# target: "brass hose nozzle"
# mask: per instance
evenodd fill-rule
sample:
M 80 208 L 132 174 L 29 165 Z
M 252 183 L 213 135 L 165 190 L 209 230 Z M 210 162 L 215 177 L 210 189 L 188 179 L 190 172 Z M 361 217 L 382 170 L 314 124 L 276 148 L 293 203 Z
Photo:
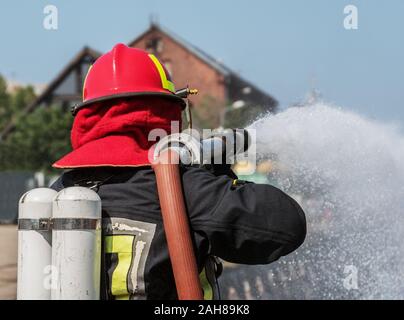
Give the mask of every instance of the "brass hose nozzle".
M 174 93 L 181 98 L 187 98 L 189 94 L 190 95 L 194 95 L 198 93 L 198 89 L 191 89 L 187 86 L 186 88 L 180 89 Z

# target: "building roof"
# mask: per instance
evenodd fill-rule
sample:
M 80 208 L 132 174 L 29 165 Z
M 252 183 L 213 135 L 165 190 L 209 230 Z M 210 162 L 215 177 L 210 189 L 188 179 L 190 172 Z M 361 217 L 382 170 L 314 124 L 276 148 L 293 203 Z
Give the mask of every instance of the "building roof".
M 130 42 L 127 45 L 132 46 L 142 38 L 149 33 L 155 31 L 163 33 L 170 38 L 175 42 L 196 56 L 201 60 L 216 70 L 221 74 L 231 81 L 230 84 L 231 86 L 242 87 L 250 87 L 255 95 L 259 96 L 257 100 L 262 101 L 269 101 L 271 106 L 274 107 L 277 105 L 276 99 L 247 80 L 242 78 L 241 76 L 226 66 L 221 62 L 205 52 L 201 49 L 164 27 L 156 23 L 152 22 L 150 27 L 145 31 Z
M 226 76 L 233 72 L 219 61 L 210 55 L 173 32 L 155 23 L 152 23 L 149 29 L 144 32 L 135 38 L 135 39 L 128 43 L 128 46 L 133 46 L 138 40 L 142 38 L 148 33 L 154 31 L 159 31 L 165 34 L 175 42 L 182 46 L 190 52 L 218 71 L 222 74 Z
M 85 45 L 76 55 L 62 70 L 47 86 L 38 97 L 23 110 L 22 113 L 25 114 L 31 113 L 36 107 L 48 99 L 52 92 L 54 92 L 57 88 L 80 63 L 87 58 L 95 60 L 101 55 L 101 53 Z M 0 135 L 0 140 L 8 135 L 9 133 L 15 129 L 16 124 L 12 120 L 2 131 Z

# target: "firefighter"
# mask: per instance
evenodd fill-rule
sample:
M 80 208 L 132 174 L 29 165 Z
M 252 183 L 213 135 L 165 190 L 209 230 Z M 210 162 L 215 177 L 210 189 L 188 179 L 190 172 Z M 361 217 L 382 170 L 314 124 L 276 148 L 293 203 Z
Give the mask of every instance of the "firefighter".
M 102 201 L 103 227 L 102 286 L 102 299 L 176 299 L 177 295 L 162 220 L 155 176 L 148 156 L 149 150 L 155 142 L 147 138 L 152 129 L 163 129 L 170 134 L 172 121 L 181 121 L 181 113 L 184 107 L 184 100 L 175 94 L 175 88 L 168 72 L 155 56 L 144 51 L 117 44 L 111 51 L 101 56 L 89 70 L 84 83 L 82 103 L 73 108 L 75 117 L 71 133 L 72 151 L 52 165 L 65 171 L 51 188 L 58 190 L 72 186 L 85 186 L 97 191 Z M 217 279 L 222 267 L 215 256 L 234 263 L 247 264 L 268 264 L 295 250 L 303 243 L 306 233 L 305 213 L 293 199 L 275 187 L 239 181 L 228 165 L 214 165 L 209 169 L 193 166 L 180 166 L 184 196 L 198 268 L 206 299 L 218 299 Z

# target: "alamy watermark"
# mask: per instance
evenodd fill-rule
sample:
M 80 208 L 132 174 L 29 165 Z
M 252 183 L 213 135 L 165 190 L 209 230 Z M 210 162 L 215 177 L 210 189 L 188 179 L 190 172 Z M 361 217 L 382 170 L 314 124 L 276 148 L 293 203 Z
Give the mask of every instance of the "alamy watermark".
M 345 6 L 343 11 L 345 16 L 344 20 L 343 21 L 343 25 L 346 30 L 357 30 L 358 28 L 358 8 L 354 5 L 350 4 L 350 5 Z
M 43 285 L 46 290 L 53 290 L 57 289 L 58 275 L 58 270 L 56 266 L 52 265 L 48 265 L 44 268 L 43 272 L 45 276 L 43 281 Z
M 346 275 L 343 280 L 343 285 L 345 289 L 350 290 L 357 290 L 358 288 L 358 269 L 353 265 L 348 265 L 344 267 L 344 274 Z
M 43 19 L 43 25 L 44 29 L 49 30 L 58 30 L 58 8 L 54 5 L 46 5 L 43 9 L 43 14 L 45 15 Z

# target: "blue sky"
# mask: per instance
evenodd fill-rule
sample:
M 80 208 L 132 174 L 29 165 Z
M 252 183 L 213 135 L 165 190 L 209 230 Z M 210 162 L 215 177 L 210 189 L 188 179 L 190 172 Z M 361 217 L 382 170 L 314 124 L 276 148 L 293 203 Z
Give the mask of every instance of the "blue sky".
M 159 23 L 222 61 L 228 66 L 276 97 L 284 106 L 302 99 L 313 85 L 319 89 L 326 100 L 374 119 L 396 123 L 404 128 L 404 1 L 400 0 L 304 0 L 250 0 L 158 1 L 123 0 L 107 1 L 50 0 L 44 1 L 2 0 L 0 6 L 0 73 L 16 81 L 41 83 L 50 81 L 61 69 L 85 44 L 103 52 L 108 50 L 117 42 L 129 42 L 148 27 L 151 14 L 158 15 Z M 44 30 L 42 23 L 44 17 L 43 8 L 49 4 L 56 5 L 59 11 L 59 29 L 55 31 Z M 343 28 L 344 13 L 343 8 L 349 4 L 357 5 L 359 12 L 359 29 L 348 31 Z

